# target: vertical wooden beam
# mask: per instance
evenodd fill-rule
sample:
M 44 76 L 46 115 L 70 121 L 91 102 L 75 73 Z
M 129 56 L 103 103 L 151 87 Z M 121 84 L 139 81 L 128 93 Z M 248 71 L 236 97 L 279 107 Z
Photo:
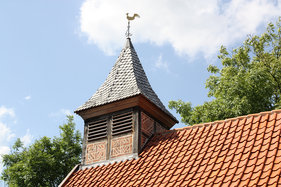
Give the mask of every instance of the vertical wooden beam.
M 153 134 L 157 133 L 156 132 L 156 121 L 152 118 L 154 122 L 153 125 L 154 125 Z
M 88 126 L 88 122 L 87 124 L 84 120 L 84 133 L 83 142 L 82 149 L 81 164 L 83 165 L 85 164 L 85 160 L 86 158 L 85 159 L 86 155 L 87 138 Z
M 141 122 L 142 120 L 141 110 L 138 106 L 138 135 L 137 133 L 138 139 L 138 153 L 140 153 L 142 147 L 141 146 L 141 140 L 142 130 L 141 132 L 142 124 Z
M 133 153 L 138 153 L 139 151 L 139 109 L 138 107 L 134 107 L 133 110 Z
M 111 149 L 112 133 L 112 115 L 109 115 L 107 119 L 107 147 L 106 160 L 109 160 L 111 157 Z

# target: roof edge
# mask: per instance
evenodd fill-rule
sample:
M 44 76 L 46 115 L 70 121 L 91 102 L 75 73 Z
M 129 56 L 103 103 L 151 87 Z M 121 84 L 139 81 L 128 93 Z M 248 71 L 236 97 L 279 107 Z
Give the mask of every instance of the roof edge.
M 131 98 L 136 97 L 141 95 L 142 96 L 149 102 L 158 108 L 164 113 L 172 119 L 174 119 L 172 120 L 176 123 L 180 123 L 179 122 L 176 118 L 177 117 L 173 116 L 166 108 L 167 111 L 166 111 L 162 109 L 153 102 L 147 98 L 144 94 L 140 93 L 137 94 L 132 96 L 127 97 L 111 102 L 106 103 L 101 105 L 95 106 L 94 106 L 80 110 L 75 110 L 74 113 L 79 115 L 82 116 L 78 113 L 80 113 L 84 111 L 99 107 L 111 104 L 115 102 L 121 101 L 124 100 Z
M 66 181 L 67 181 L 70 176 L 80 168 L 80 164 L 75 165 L 74 167 L 68 174 L 64 179 L 59 185 L 58 187 L 62 187 Z
M 144 95 L 141 93 L 137 93 L 139 94 L 134 95 L 119 99 L 114 101 L 99 105 L 95 106 L 91 106 L 91 107 L 79 110 L 74 110 L 74 113 L 80 115 L 79 113 L 87 110 L 103 106 L 107 105 L 120 101 L 135 97 L 140 95 Z
M 183 127 L 174 129 L 168 130 L 158 133 L 155 134 L 164 134 L 171 133 L 177 131 L 182 131 L 182 130 L 198 128 L 205 127 L 212 125 L 219 124 L 219 123 L 223 123 L 231 121 L 234 121 L 239 119 L 243 119 L 251 117 L 262 116 L 269 114 L 276 114 L 281 113 L 281 109 L 276 109 L 278 110 L 267 111 L 251 114 L 229 118 L 222 120 L 217 120 L 212 122 L 208 122 L 199 124 L 197 124 L 190 126 Z

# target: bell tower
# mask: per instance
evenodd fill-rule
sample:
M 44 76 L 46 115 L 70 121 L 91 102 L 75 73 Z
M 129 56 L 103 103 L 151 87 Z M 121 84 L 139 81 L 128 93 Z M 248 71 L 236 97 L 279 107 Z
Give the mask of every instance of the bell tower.
M 74 111 L 84 119 L 84 133 L 82 155 L 82 168 L 97 165 L 133 158 L 138 156 L 142 148 L 153 134 L 170 129 L 176 123 L 178 123 L 177 119 L 167 110 L 153 90 L 144 71 L 130 38 L 129 27 L 128 27 L 126 43 L 110 73 L 105 81 L 92 97 Z

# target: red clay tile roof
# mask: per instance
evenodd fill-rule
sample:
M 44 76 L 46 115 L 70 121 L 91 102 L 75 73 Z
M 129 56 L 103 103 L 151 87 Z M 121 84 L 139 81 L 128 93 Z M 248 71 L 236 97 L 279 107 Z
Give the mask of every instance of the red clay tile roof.
M 226 120 L 186 127 L 181 129 L 171 130 L 164 133 L 155 135 L 148 143 L 138 159 L 129 160 L 117 163 L 105 165 L 93 168 L 75 171 L 65 182 L 63 186 L 167 186 L 207 186 L 212 185 L 235 186 L 281 186 L 281 110 L 270 111 Z

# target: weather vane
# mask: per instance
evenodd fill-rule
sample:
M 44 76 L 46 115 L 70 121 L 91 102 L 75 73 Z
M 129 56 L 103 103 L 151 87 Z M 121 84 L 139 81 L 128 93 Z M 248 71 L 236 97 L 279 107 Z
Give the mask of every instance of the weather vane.
M 133 34 L 130 33 L 130 21 L 135 19 L 136 17 L 140 18 L 140 16 L 139 15 L 135 13 L 131 18 L 129 15 L 129 13 L 126 13 L 127 17 L 128 23 L 126 34 L 125 34 L 127 38 L 131 38 L 129 37 Z

